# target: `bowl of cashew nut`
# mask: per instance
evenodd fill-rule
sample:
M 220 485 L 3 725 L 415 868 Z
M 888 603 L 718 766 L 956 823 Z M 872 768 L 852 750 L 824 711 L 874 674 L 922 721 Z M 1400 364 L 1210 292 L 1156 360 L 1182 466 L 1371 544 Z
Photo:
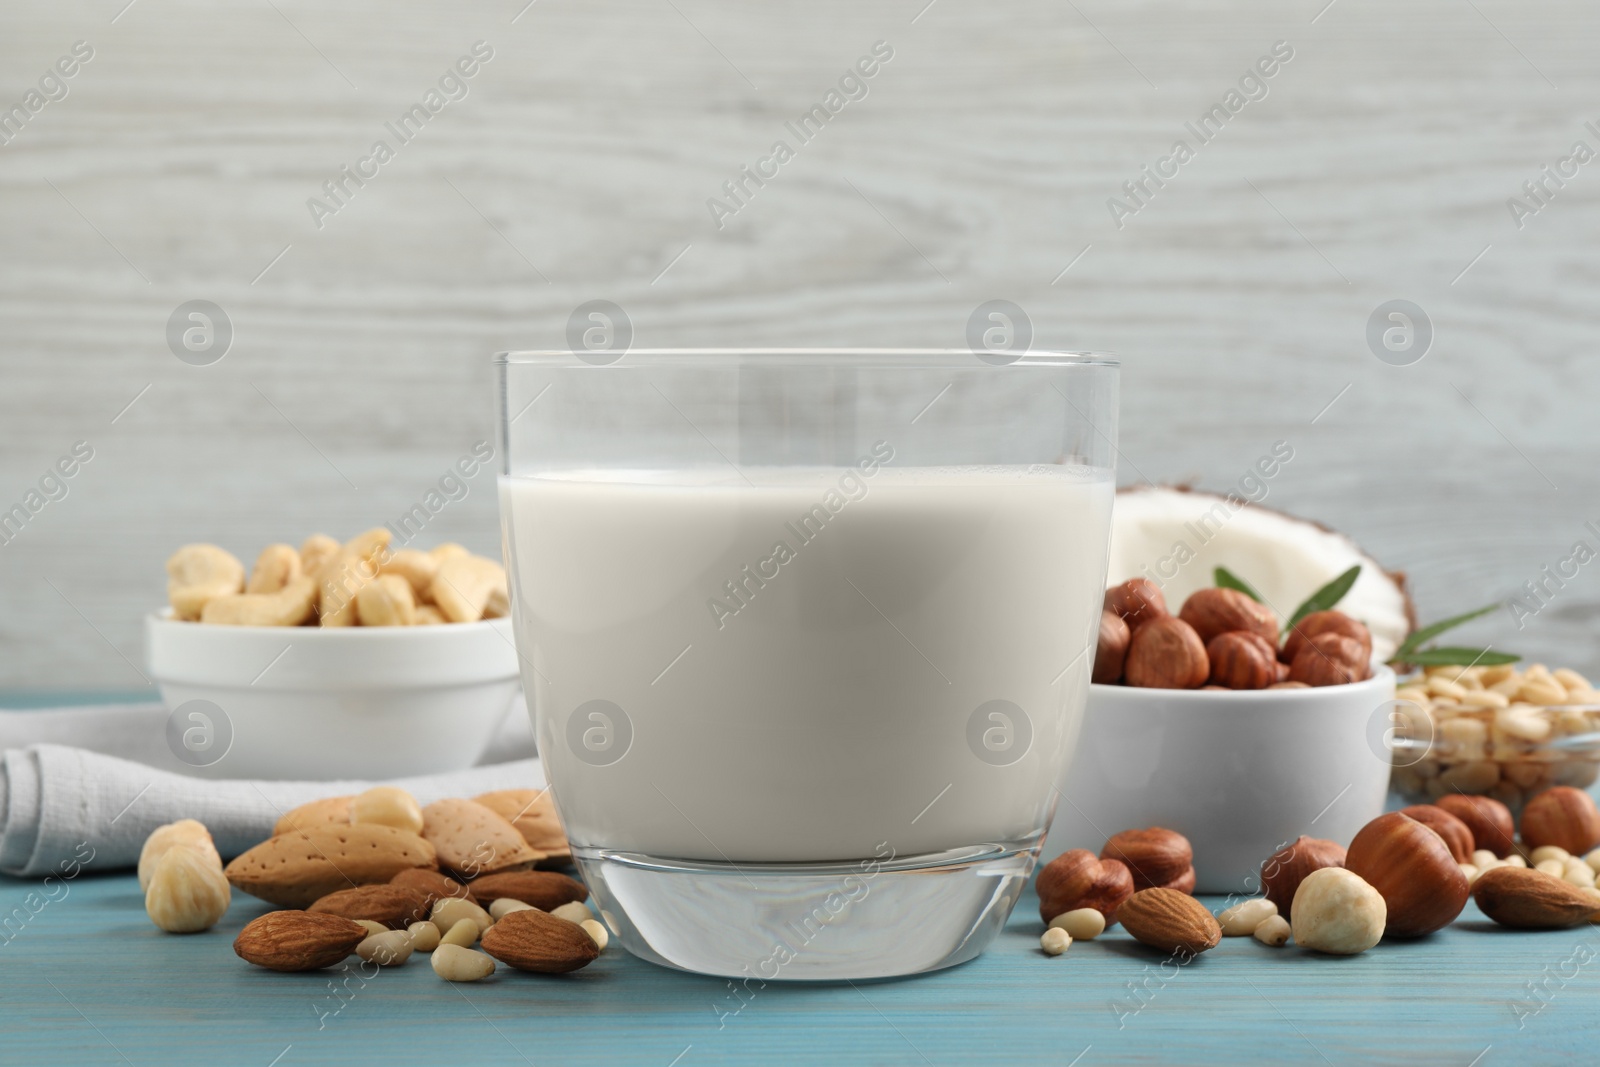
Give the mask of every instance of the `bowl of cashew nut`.
M 506 575 L 501 564 L 449 543 L 426 550 L 392 547 L 389 529 L 377 528 L 344 542 L 317 533 L 297 548 L 288 544 L 269 544 L 248 571 L 236 557 L 214 544 L 185 544 L 167 562 L 169 607 L 145 618 L 148 667 L 172 715 L 168 728 L 174 753 L 198 775 L 223 778 L 299 779 L 382 778 L 463 769 L 476 763 L 519 698 L 519 662 L 512 635 Z

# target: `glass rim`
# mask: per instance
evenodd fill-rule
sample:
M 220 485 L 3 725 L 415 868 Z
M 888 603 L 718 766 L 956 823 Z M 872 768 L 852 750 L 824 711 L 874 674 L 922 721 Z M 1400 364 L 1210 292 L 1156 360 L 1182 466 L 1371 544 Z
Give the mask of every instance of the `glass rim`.
M 763 361 L 786 366 L 842 366 L 881 369 L 948 369 L 957 364 L 978 368 L 1037 367 L 1099 367 L 1120 368 L 1122 362 L 1115 354 L 1099 351 L 1029 350 L 1008 361 L 996 358 L 1003 353 L 979 353 L 968 349 L 845 347 L 770 348 L 687 347 L 683 348 L 629 348 L 608 363 L 591 363 L 569 349 L 504 350 L 495 353 L 491 362 L 497 366 L 527 365 L 600 370 L 628 369 L 622 362 L 642 357 L 650 363 L 678 366 L 728 366 L 750 357 L 759 357 Z

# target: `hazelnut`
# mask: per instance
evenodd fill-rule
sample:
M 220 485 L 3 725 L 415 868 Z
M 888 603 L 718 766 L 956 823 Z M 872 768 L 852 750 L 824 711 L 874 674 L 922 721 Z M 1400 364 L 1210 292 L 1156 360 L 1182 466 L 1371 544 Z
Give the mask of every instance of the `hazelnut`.
M 1187 891 L 1171 884 L 1192 873 L 1193 848 L 1186 836 L 1165 828 L 1148 828 L 1124 831 L 1114 835 L 1107 841 L 1100 855 L 1101 860 L 1116 860 L 1127 866 L 1132 876 L 1136 890 L 1164 887 Z M 1190 876 L 1189 890 L 1193 888 L 1193 880 Z
M 162 930 L 175 933 L 191 933 L 209 929 L 219 921 L 228 908 L 231 896 L 230 885 L 223 872 L 215 850 L 181 842 L 167 849 L 154 864 L 145 895 L 146 911 L 153 923 Z
M 1476 850 L 1488 850 L 1498 858 L 1505 858 L 1513 852 L 1515 847 L 1515 831 L 1513 819 L 1509 808 L 1501 802 L 1489 797 L 1465 794 L 1447 793 L 1436 800 L 1435 805 L 1455 816 L 1466 825 L 1473 835 Z
M 1405 814 L 1433 830 L 1443 839 L 1458 863 L 1470 863 L 1475 847 L 1475 841 L 1471 830 L 1460 819 L 1436 805 L 1414 805 L 1400 810 Z
M 1322 633 L 1336 633 L 1353 639 L 1363 646 L 1363 660 L 1370 660 L 1372 648 L 1371 633 L 1365 625 L 1339 611 L 1329 610 L 1309 614 L 1295 624 L 1284 643 L 1281 655 L 1283 662 L 1290 664 L 1308 639 Z
M 1108 589 L 1104 599 L 1104 608 L 1118 615 L 1132 629 L 1136 629 L 1144 623 L 1169 614 L 1164 596 L 1154 583 L 1145 578 L 1134 578 Z
M 1134 893 L 1133 877 L 1127 867 L 1118 860 L 1101 860 L 1088 850 L 1073 849 L 1055 858 L 1040 871 L 1036 883 L 1041 917 L 1047 924 L 1058 915 L 1083 908 L 1092 908 L 1104 915 L 1107 926 L 1114 925 L 1117 908 Z
M 1114 612 L 1104 609 L 1100 621 L 1098 641 L 1091 682 L 1102 684 L 1112 684 L 1121 680 L 1130 639 L 1130 631 L 1126 622 Z
M 1193 627 L 1203 642 L 1207 644 L 1218 635 L 1232 631 L 1245 631 L 1259 634 L 1276 649 L 1278 634 L 1278 620 L 1271 609 L 1237 590 L 1224 588 L 1200 589 L 1187 598 L 1178 616 Z
M 1295 895 L 1301 882 L 1314 871 L 1330 867 L 1343 867 L 1346 857 L 1346 850 L 1334 842 L 1302 835 L 1291 844 L 1276 852 L 1263 863 L 1261 870 L 1261 882 L 1264 895 L 1275 904 L 1281 913 L 1289 917 Z
M 1351 871 L 1330 867 L 1314 871 L 1301 882 L 1294 895 L 1291 925 L 1295 942 L 1302 947 L 1331 954 L 1352 955 L 1363 952 L 1377 944 L 1385 932 L 1387 916 L 1387 902 L 1377 890 Z
M 1125 663 L 1124 673 L 1127 684 L 1134 687 L 1193 689 L 1205 684 L 1210 674 L 1210 663 L 1204 645 L 1191 626 L 1180 619 L 1169 616 L 1162 616 L 1145 623 L 1133 631 Z
M 1207 645 L 1207 652 L 1211 667 L 1211 682 L 1233 689 L 1262 689 L 1278 681 L 1275 650 L 1267 640 L 1254 632 L 1244 631 L 1231 631 L 1214 637 Z
M 1521 831 L 1523 842 L 1531 848 L 1550 845 L 1559 846 L 1574 855 L 1583 855 L 1600 844 L 1600 811 L 1588 793 L 1570 786 L 1555 786 L 1536 795 L 1524 807 L 1521 818 Z
M 1312 687 L 1347 684 L 1367 679 L 1370 670 L 1367 658 L 1357 641 L 1339 634 L 1323 633 L 1307 639 L 1290 664 L 1290 680 L 1304 682 Z
M 1388 909 L 1385 933 L 1410 938 L 1430 933 L 1452 922 L 1464 908 L 1469 892 L 1468 880 L 1441 835 L 1399 811 L 1382 815 L 1368 823 L 1352 840 L 1345 865 L 1380 893 Z

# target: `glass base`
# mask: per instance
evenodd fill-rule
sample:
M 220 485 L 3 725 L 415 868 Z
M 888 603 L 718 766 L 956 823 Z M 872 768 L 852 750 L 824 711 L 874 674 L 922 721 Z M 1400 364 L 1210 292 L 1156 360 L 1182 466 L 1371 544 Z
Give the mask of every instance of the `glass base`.
M 606 850 L 574 849 L 574 857 L 608 927 L 631 953 L 653 963 L 682 970 L 751 981 L 833 981 L 906 976 L 956 965 L 976 957 L 1002 928 L 1034 868 L 1039 840 L 975 845 L 934 854 L 898 857 L 885 845 L 878 856 L 856 862 L 817 864 L 748 864 L 674 860 Z

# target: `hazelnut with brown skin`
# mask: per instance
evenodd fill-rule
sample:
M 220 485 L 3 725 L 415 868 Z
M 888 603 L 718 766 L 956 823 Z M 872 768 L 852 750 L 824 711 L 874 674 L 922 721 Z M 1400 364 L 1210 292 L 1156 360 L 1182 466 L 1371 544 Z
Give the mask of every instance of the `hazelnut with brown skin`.
M 1210 682 L 1235 690 L 1250 690 L 1267 688 L 1278 680 L 1275 651 L 1270 642 L 1256 633 L 1244 631 L 1232 631 L 1215 636 L 1206 647 L 1211 667 Z
M 1455 816 L 1466 825 L 1473 835 L 1475 849 L 1489 850 L 1502 860 L 1515 849 L 1515 831 L 1513 818 L 1508 807 L 1494 798 L 1476 795 L 1446 794 L 1435 801 L 1435 805 Z
M 1178 617 L 1192 626 L 1204 644 L 1223 633 L 1237 631 L 1256 632 L 1276 648 L 1278 633 L 1278 620 L 1271 609 L 1237 590 L 1225 588 L 1205 588 L 1192 593 L 1182 606 Z
M 1205 684 L 1210 674 L 1210 665 L 1204 644 L 1188 624 L 1175 617 L 1163 616 L 1145 623 L 1133 631 L 1124 667 L 1125 680 L 1129 686 L 1155 688 L 1194 689 Z
M 1415 937 L 1430 933 L 1450 924 L 1462 911 L 1470 893 L 1467 878 L 1442 837 L 1423 824 L 1398 811 L 1382 815 L 1368 823 L 1351 842 L 1345 866 L 1377 890 L 1387 905 L 1385 936 Z
M 1262 864 L 1261 881 L 1265 896 L 1274 903 L 1285 917 L 1290 917 L 1294 896 L 1301 882 L 1313 871 L 1328 867 L 1344 867 L 1346 850 L 1334 842 L 1302 835 L 1293 842 L 1276 852 Z
M 1091 681 L 1100 684 L 1113 684 L 1121 680 L 1131 635 L 1127 623 L 1117 614 L 1109 610 L 1104 610 L 1101 617 L 1096 654 Z
M 1292 663 L 1294 658 L 1308 639 L 1322 633 L 1335 633 L 1354 639 L 1363 647 L 1363 662 L 1370 660 L 1372 648 L 1371 632 L 1364 624 L 1337 610 L 1328 610 L 1309 614 L 1296 623 L 1284 642 L 1280 655 L 1284 663 Z
M 1469 863 L 1475 846 L 1472 832 L 1460 819 L 1436 805 L 1413 805 L 1400 810 L 1405 814 L 1433 830 L 1443 839 L 1458 863 Z
M 1300 681 L 1314 687 L 1347 684 L 1364 680 L 1369 676 L 1369 665 L 1358 641 L 1329 631 L 1307 639 L 1291 663 L 1289 679 L 1293 681 Z
M 1082 908 L 1093 908 L 1104 916 L 1107 926 L 1114 925 L 1117 908 L 1134 893 L 1133 877 L 1128 868 L 1118 860 L 1102 860 L 1088 850 L 1073 849 L 1055 858 L 1040 871 L 1036 881 L 1042 920 L 1047 923 L 1064 913 Z
M 1600 844 L 1600 811 L 1588 793 L 1569 786 L 1556 786 L 1534 796 L 1524 807 L 1521 818 L 1521 830 L 1523 841 L 1530 849 L 1550 845 L 1561 847 L 1575 856 L 1582 856 Z
M 1189 876 L 1189 889 L 1193 888 L 1193 852 L 1191 844 L 1185 836 L 1170 829 L 1154 827 L 1145 829 L 1126 830 L 1112 836 L 1102 849 L 1101 860 L 1118 860 L 1129 868 L 1136 890 L 1167 886 L 1187 892 L 1174 884 Z
M 1106 590 L 1104 601 L 1104 609 L 1118 614 L 1131 629 L 1136 629 L 1144 623 L 1169 614 L 1164 596 L 1154 583 L 1145 578 L 1134 578 Z

